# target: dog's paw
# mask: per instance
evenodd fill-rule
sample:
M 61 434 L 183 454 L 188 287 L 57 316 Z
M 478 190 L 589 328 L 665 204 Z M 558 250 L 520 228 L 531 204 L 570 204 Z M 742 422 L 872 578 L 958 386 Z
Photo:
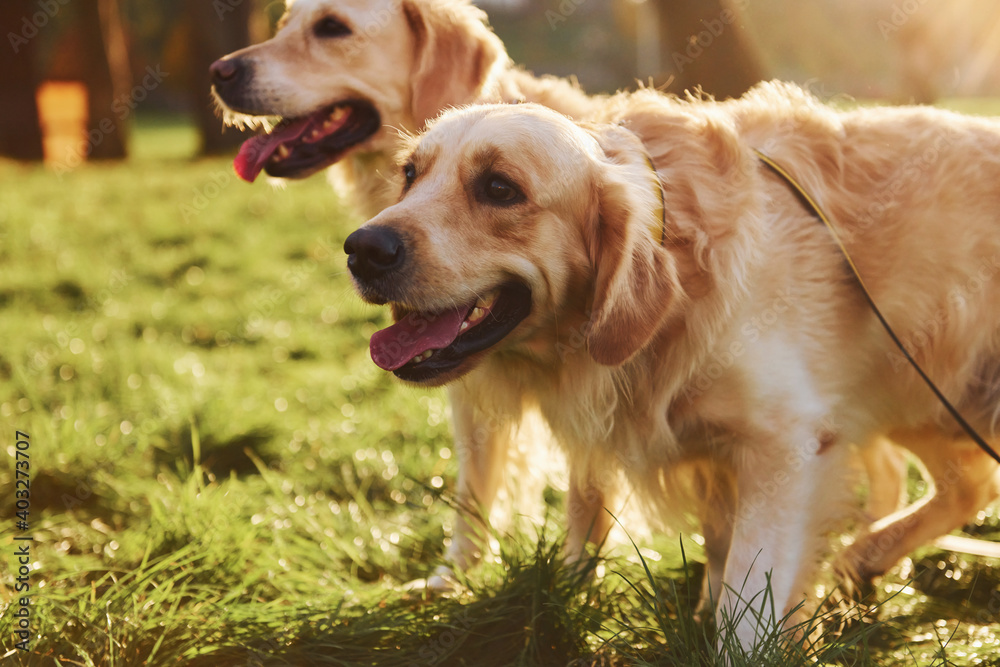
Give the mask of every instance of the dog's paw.
M 877 589 L 878 579 L 885 573 L 884 569 L 873 563 L 870 557 L 871 550 L 862 542 L 854 545 L 838 557 L 834 564 L 834 570 L 841 581 L 841 589 L 844 595 L 856 602 L 861 602 L 872 597 Z
M 707 622 L 715 617 L 717 602 L 714 596 L 709 594 L 706 586 L 700 597 L 694 612 L 693 617 L 696 623 L 703 623 Z
M 460 586 L 454 573 L 450 568 L 443 566 L 439 566 L 435 571 L 433 575 L 428 578 L 422 578 L 409 581 L 402 586 L 402 590 L 412 593 L 421 593 L 431 596 L 446 595 L 456 592 Z
M 567 556 L 563 562 L 565 566 L 565 571 L 569 576 L 577 578 L 577 581 L 591 583 L 603 579 L 605 575 L 605 567 L 604 560 L 596 555 L 585 553 L 582 557 L 578 556 L 576 558 Z
M 457 579 L 454 572 L 451 568 L 442 565 L 437 567 L 433 575 L 426 580 L 426 589 L 431 592 L 439 594 L 445 594 L 455 592 L 459 586 Z

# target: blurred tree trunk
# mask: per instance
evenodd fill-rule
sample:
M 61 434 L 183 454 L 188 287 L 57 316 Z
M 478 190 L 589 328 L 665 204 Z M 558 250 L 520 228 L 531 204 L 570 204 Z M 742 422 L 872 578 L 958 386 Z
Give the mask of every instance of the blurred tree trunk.
M 33 14 L 39 10 L 34 0 L 3 0 L 0 4 L 0 34 L 6 37 L 7 44 L 0 48 L 11 48 L 14 56 L 6 55 L 4 66 L 0 68 L 0 155 L 22 160 L 41 160 L 43 156 L 42 136 L 36 98 L 37 77 L 36 72 L 36 35 L 44 26 L 40 27 L 33 22 Z
M 191 38 L 191 52 L 187 61 L 190 68 L 187 79 L 191 88 L 190 93 L 194 103 L 194 111 L 201 138 L 201 153 L 209 155 L 229 152 L 249 135 L 234 128 L 225 128 L 216 112 L 210 89 L 209 66 L 218 58 L 249 45 L 251 41 L 251 22 L 254 17 L 255 3 L 250 0 L 219 2 L 210 2 L 206 0 L 185 0 L 184 20 L 188 23 L 186 32 Z
M 693 89 L 698 86 L 719 99 L 738 97 L 765 76 L 759 55 L 745 26 L 742 13 L 736 8 L 742 3 L 729 0 L 656 0 L 662 41 L 661 57 L 665 72 L 659 84 L 663 84 L 673 75 L 672 90 Z
M 80 55 L 85 75 L 84 82 L 88 90 L 88 118 L 85 154 L 88 159 L 120 159 L 126 157 L 128 118 L 140 100 L 138 95 L 130 94 L 131 76 L 121 15 L 118 0 L 79 0 L 79 28 L 83 47 Z M 149 85 L 143 88 L 142 99 L 159 82 L 151 78 Z

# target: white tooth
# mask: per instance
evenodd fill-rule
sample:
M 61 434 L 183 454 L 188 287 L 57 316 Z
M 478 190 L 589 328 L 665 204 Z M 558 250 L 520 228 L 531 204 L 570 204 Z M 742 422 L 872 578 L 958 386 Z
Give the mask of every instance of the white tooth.
M 285 159 L 291 154 L 291 150 L 284 144 L 280 144 L 276 152 L 279 159 Z
M 469 325 L 469 321 L 463 321 L 460 326 L 460 331 L 464 331 L 469 328 L 470 324 Z
M 475 307 L 472 312 L 469 318 L 469 321 L 475 322 L 481 319 L 484 315 L 484 309 L 479 307 Z
M 335 122 L 339 122 L 341 120 L 347 115 L 348 111 L 346 107 L 339 106 L 334 108 L 330 115 L 330 119 Z
M 316 141 L 324 136 L 322 132 L 319 128 L 315 128 L 310 134 L 308 138 L 309 141 Z

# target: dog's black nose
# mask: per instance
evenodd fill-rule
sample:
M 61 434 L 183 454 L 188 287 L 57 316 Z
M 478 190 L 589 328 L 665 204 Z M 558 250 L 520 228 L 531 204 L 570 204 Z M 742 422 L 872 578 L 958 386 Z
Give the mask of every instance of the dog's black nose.
M 387 227 L 373 226 L 361 228 L 349 235 L 344 244 L 344 249 L 348 256 L 348 268 L 357 279 L 363 282 L 371 281 L 382 277 L 400 268 L 404 262 L 405 247 L 402 239 L 397 232 Z
M 242 75 L 243 69 L 242 61 L 238 58 L 224 58 L 215 61 L 209 68 L 212 83 L 217 86 L 221 86 L 234 83 L 240 79 Z

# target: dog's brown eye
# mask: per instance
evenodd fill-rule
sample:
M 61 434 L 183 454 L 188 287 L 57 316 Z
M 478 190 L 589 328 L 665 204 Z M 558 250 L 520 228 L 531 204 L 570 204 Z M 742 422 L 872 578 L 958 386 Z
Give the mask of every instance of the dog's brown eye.
M 411 163 L 407 163 L 403 168 L 403 173 L 405 181 L 407 187 L 411 186 L 415 180 L 416 176 L 416 171 L 415 166 Z
M 324 38 L 334 38 L 347 36 L 351 34 L 350 28 L 337 18 L 330 16 L 320 19 L 314 26 L 314 33 L 317 37 Z
M 485 189 L 484 193 L 488 199 L 498 203 L 511 203 L 519 197 L 519 193 L 517 189 L 505 179 L 497 176 L 493 176 L 488 178 L 485 183 Z

